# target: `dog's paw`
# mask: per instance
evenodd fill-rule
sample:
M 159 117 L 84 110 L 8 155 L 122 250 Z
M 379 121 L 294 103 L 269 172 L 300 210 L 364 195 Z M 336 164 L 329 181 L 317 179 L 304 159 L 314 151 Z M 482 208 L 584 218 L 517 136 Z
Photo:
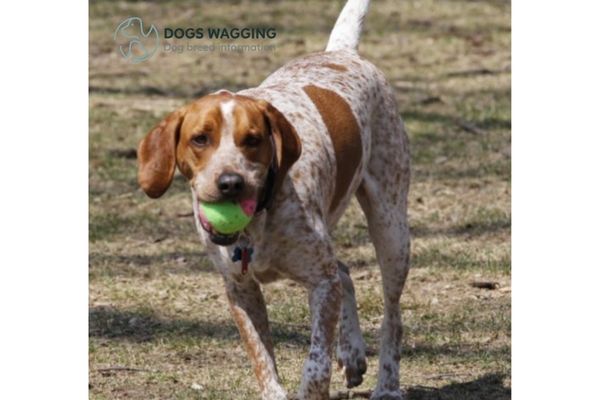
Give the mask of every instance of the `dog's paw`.
M 352 357 L 338 357 L 338 366 L 342 369 L 346 379 L 346 386 L 348 389 L 353 388 L 360 385 L 363 381 L 363 376 L 366 372 L 367 368 L 367 361 L 363 351 L 360 355 L 356 354 Z

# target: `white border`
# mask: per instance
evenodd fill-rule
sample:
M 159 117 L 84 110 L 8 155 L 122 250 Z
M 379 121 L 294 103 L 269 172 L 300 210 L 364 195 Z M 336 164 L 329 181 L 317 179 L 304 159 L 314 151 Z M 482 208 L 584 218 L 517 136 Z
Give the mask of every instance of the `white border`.
M 515 399 L 581 399 L 596 396 L 597 361 L 600 357 L 598 341 L 600 262 L 595 248 L 598 244 L 600 152 L 599 107 L 600 41 L 598 4 L 591 1 L 556 1 L 534 2 L 513 2 L 513 85 L 513 269 L 514 285 L 513 395 Z M 2 138 L 0 142 L 1 208 L 0 313 L 2 321 L 0 398 L 44 398 L 81 399 L 87 397 L 87 158 L 87 73 L 88 13 L 86 1 L 61 4 L 54 2 L 3 3 L 1 13 L 5 16 L 0 33 L 5 42 L 0 79 L 3 101 Z
M 78 1 L 61 4 L 56 1 L 20 2 L 12 1 L 1 4 L 0 37 L 3 43 L 0 79 L 1 94 L 3 98 L 0 149 L 1 196 L 0 217 L 1 240 L 0 263 L 0 366 L 1 370 L 0 399 L 85 399 L 88 395 L 87 327 L 88 211 L 87 183 L 88 143 L 88 62 L 88 2 Z
M 600 91 L 598 75 L 600 71 L 600 44 L 599 3 L 591 1 L 514 1 L 513 6 L 513 292 L 513 399 L 597 399 L 598 360 L 600 356 L 598 323 L 600 312 L 600 264 L 596 249 L 599 237 L 600 129 Z

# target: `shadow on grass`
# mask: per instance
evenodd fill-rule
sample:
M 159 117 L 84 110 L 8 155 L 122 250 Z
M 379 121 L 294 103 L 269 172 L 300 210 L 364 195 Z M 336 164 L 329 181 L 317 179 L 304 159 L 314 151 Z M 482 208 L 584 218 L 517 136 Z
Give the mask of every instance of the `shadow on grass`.
M 170 320 L 157 317 L 150 311 L 129 311 L 108 307 L 90 307 L 89 312 L 89 337 L 103 338 L 114 340 L 125 340 L 133 342 L 146 342 L 161 339 L 174 339 L 178 340 L 207 338 L 235 342 L 240 340 L 237 328 L 230 319 L 196 320 L 188 320 L 180 319 Z M 300 328 L 296 325 L 291 325 L 276 323 L 272 323 L 271 326 L 274 344 L 283 343 L 304 348 L 310 344 L 310 327 Z
M 482 400 L 480 399 L 492 400 L 511 399 L 511 388 L 504 386 L 503 381 L 505 374 L 491 373 L 482 376 L 474 380 L 468 382 L 452 383 L 440 388 L 421 386 L 406 388 L 407 400 L 444 400 L 448 399 L 473 400 Z
M 414 254 L 411 259 L 411 268 L 431 267 L 434 268 L 446 268 L 450 267 L 456 269 L 479 269 L 483 271 L 495 270 L 498 271 L 509 271 L 511 263 L 509 256 L 504 256 L 500 258 L 496 258 L 488 257 L 484 259 L 478 259 L 473 257 L 469 252 L 463 251 L 456 251 L 451 253 L 439 248 L 431 248 L 424 251 Z
M 101 242 L 115 242 L 125 237 L 148 241 L 148 244 L 172 237 L 178 237 L 197 238 L 198 236 L 192 218 L 176 218 L 165 215 L 160 215 L 150 212 L 140 212 L 127 214 L 122 212 L 113 211 L 99 212 L 94 210 L 90 213 L 89 220 L 89 237 L 90 243 Z M 188 209 L 182 207 L 182 212 L 188 212 Z
M 402 350 L 402 358 L 407 359 L 424 358 L 433 360 L 441 355 L 466 359 L 481 359 L 490 357 L 497 360 L 510 357 L 510 350 L 509 346 L 489 348 L 484 345 L 478 346 L 461 343 L 450 345 L 451 344 L 442 345 L 419 345 L 412 347 L 404 346 Z
M 427 225 L 422 224 L 411 226 L 410 230 L 412 237 L 420 237 L 449 236 L 472 237 L 504 231 L 510 231 L 511 227 L 511 219 L 509 215 L 502 215 L 498 212 L 497 215 L 493 215 L 486 219 L 478 220 L 473 219 L 448 228 L 432 228 Z
M 240 340 L 237 328 L 229 318 L 207 320 L 163 319 L 156 316 L 150 311 L 131 311 L 102 306 L 89 308 L 89 337 L 102 338 L 113 340 L 123 340 L 140 343 L 157 340 L 172 339 L 182 340 L 207 338 L 235 342 Z M 511 356 L 509 347 L 491 349 L 460 345 L 443 345 L 439 346 L 419 345 L 414 347 L 403 346 L 402 354 L 403 358 L 434 358 L 441 355 L 457 357 L 466 359 L 480 357 L 484 355 L 499 359 L 502 355 Z M 272 337 L 275 345 L 284 343 L 288 346 L 307 348 L 310 344 L 310 326 L 271 322 Z M 377 331 L 365 331 L 364 336 L 369 344 L 367 352 L 367 356 L 375 356 L 378 352 L 379 335 Z
M 121 87 L 99 86 L 89 85 L 89 94 L 116 95 L 132 95 L 153 96 L 175 98 L 195 99 L 216 91 L 225 87 L 229 90 L 235 92 L 245 89 L 251 86 L 250 84 L 246 85 L 235 84 L 230 82 L 221 82 L 208 86 L 204 86 L 199 89 L 192 91 L 187 91 L 174 88 L 164 88 L 156 86 L 142 86 L 122 88 Z
M 437 122 L 449 126 L 453 126 L 457 130 L 461 129 L 457 125 L 457 121 L 456 117 L 436 112 L 427 112 L 411 110 L 408 110 L 401 113 L 402 117 L 407 121 L 415 121 L 429 123 Z M 508 130 L 511 129 L 511 120 L 497 117 L 486 117 L 476 123 L 477 127 L 483 129 L 504 129 Z
M 134 342 L 146 342 L 161 338 L 173 336 L 183 337 L 208 337 L 225 340 L 236 340 L 237 332 L 234 326 L 228 321 L 220 320 L 204 321 L 182 320 L 167 320 L 156 317 L 151 311 L 127 311 L 109 307 L 90 307 L 89 312 L 89 336 L 110 339 L 128 340 Z
M 439 166 L 431 168 L 425 168 L 418 166 L 413 167 L 411 179 L 416 182 L 439 181 L 437 182 L 450 181 L 472 180 L 480 178 L 482 179 L 490 177 L 499 177 L 506 181 L 510 181 L 510 161 L 506 159 L 487 164 L 480 166 L 471 166 L 466 165 L 454 166 Z
M 100 252 L 90 252 L 90 273 L 94 275 L 123 276 L 138 276 L 160 271 L 162 273 L 192 275 L 199 273 L 217 274 L 206 254 L 199 245 L 199 251 L 185 251 L 181 250 L 149 255 L 143 254 L 132 254 L 128 255 L 112 254 L 107 254 Z
M 137 311 L 121 310 L 110 307 L 91 307 L 89 311 L 89 337 L 113 340 L 122 340 L 136 343 L 171 340 L 183 341 L 207 339 L 233 343 L 239 342 L 239 335 L 233 322 L 227 319 L 199 320 L 186 320 L 180 319 L 170 320 L 159 318 L 150 311 Z M 414 386 L 406 389 L 407 399 L 414 400 L 449 400 L 510 399 L 511 389 L 503 384 L 504 374 L 493 373 L 483 376 L 473 381 L 449 384 L 440 388 L 424 386 Z M 408 359 L 418 357 L 434 358 L 451 355 L 462 359 L 479 358 L 484 354 L 497 359 L 505 355 L 509 357 L 510 351 L 506 349 L 480 350 L 471 347 L 451 346 L 418 346 L 414 348 L 408 348 L 403 351 L 403 357 Z M 275 346 L 284 343 L 284 345 L 307 349 L 310 343 L 310 326 L 304 326 L 272 323 L 272 331 Z M 368 356 L 374 356 L 377 351 L 376 347 L 369 347 Z

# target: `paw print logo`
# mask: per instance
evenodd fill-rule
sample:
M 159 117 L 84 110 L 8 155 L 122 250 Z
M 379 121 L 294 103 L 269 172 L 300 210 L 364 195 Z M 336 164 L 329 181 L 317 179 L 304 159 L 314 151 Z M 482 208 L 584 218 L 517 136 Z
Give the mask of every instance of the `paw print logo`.
M 117 43 L 119 52 L 123 58 L 134 64 L 142 62 L 150 58 L 157 50 L 159 46 L 159 34 L 157 29 L 153 24 L 144 32 L 144 24 L 140 17 L 129 17 L 121 22 L 114 31 L 113 40 Z

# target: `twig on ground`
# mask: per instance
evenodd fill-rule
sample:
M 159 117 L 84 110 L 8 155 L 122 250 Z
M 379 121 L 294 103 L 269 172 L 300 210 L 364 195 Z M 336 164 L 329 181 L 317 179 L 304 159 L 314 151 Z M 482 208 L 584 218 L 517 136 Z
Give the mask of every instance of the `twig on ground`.
M 129 367 L 123 366 L 114 366 L 112 367 L 100 368 L 93 370 L 96 372 L 104 373 L 109 372 L 157 372 L 159 371 L 140 368 Z
M 487 281 L 473 281 L 472 283 L 471 281 L 471 286 L 476 288 L 492 290 L 498 289 L 501 285 L 497 282 Z
M 415 389 L 427 391 L 432 391 L 439 390 L 439 388 L 431 386 L 418 385 L 414 385 L 409 388 L 411 389 Z
M 332 400 L 360 399 L 367 399 L 371 397 L 372 391 L 368 390 L 362 391 L 356 391 L 351 390 L 347 391 L 338 391 L 331 393 L 329 399 Z M 287 396 L 287 400 L 299 400 L 295 394 L 290 394 Z
M 137 157 L 137 150 L 134 148 L 128 148 L 124 149 L 122 148 L 116 148 L 114 149 L 109 149 L 108 151 L 110 155 L 117 158 L 132 159 L 136 159 Z
M 439 374 L 423 375 L 422 378 L 426 379 L 437 380 L 450 378 L 465 377 L 470 377 L 474 375 L 471 373 L 441 373 Z
M 474 69 L 470 69 L 459 71 L 453 71 L 446 74 L 446 77 L 460 77 L 476 75 L 490 75 L 510 72 L 511 68 L 509 66 L 499 69 L 478 68 Z
M 469 122 L 462 120 L 459 119 L 455 121 L 456 125 L 461 128 L 467 132 L 478 135 L 485 135 L 486 133 L 485 131 L 479 128 L 473 124 Z
M 444 103 L 443 99 L 441 97 L 437 96 L 428 96 L 424 98 L 417 101 L 417 103 L 424 105 L 427 105 L 437 103 Z

